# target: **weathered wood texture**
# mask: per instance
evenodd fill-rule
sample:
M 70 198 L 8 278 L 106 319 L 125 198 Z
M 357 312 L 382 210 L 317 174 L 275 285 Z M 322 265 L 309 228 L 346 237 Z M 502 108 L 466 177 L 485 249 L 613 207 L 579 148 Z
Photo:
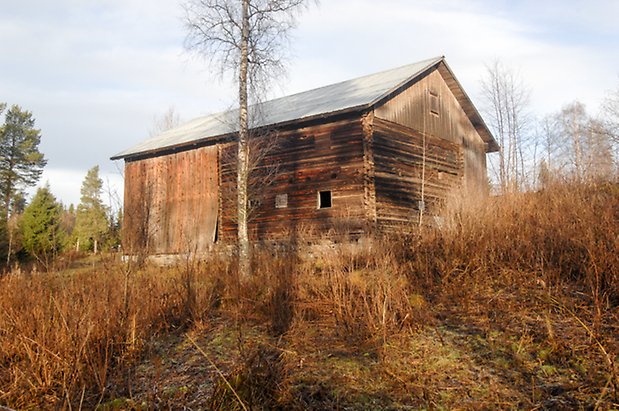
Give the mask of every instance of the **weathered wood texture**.
M 463 148 L 465 190 L 477 193 L 487 189 L 487 184 L 485 155 L 485 144 L 451 90 L 440 70 L 434 70 L 423 78 L 381 106 L 375 109 L 375 117 L 406 126 L 422 133 L 449 141 Z M 438 110 L 433 114 L 433 103 L 438 105 Z
M 364 200 L 366 231 L 367 234 L 371 234 L 375 231 L 377 222 L 376 203 L 375 172 L 375 166 L 373 145 L 374 131 L 374 112 L 371 111 L 362 116 L 363 132 L 363 149 L 364 171 Z
M 377 229 L 382 232 L 391 232 L 401 230 L 403 226 L 411 227 L 419 222 L 419 209 L 425 206 L 424 215 L 435 215 L 450 192 L 460 187 L 463 173 L 462 166 L 463 161 L 461 151 L 458 145 L 450 141 L 421 133 L 405 126 L 381 119 L 375 117 L 373 125 L 374 182 L 376 194 Z
M 161 156 L 126 162 L 125 169 L 125 191 L 123 235 L 124 248 L 128 253 L 167 254 L 205 251 L 215 240 L 218 209 L 218 151 L 216 146 L 207 146 L 192 150 Z
M 254 150 L 267 148 L 270 152 L 262 153 L 262 159 L 252 173 L 255 181 L 251 198 L 253 206 L 249 224 L 251 239 L 256 240 L 309 240 L 338 233 L 346 233 L 356 237 L 365 230 L 364 187 L 363 127 L 361 118 L 357 116 L 329 123 L 288 130 L 279 130 L 275 135 L 259 137 L 263 142 L 254 146 Z M 223 242 L 232 243 L 236 235 L 236 225 L 234 217 L 235 165 L 235 144 L 222 146 L 221 163 L 221 212 L 220 237 Z M 333 207 L 318 209 L 319 191 L 331 191 Z M 287 207 L 275 208 L 277 195 L 286 195 Z
M 450 194 L 464 188 L 466 193 L 483 192 L 486 187 L 485 144 L 459 103 L 464 97 L 457 98 L 452 92 L 463 93 L 449 72 L 439 67 L 375 108 L 325 119 L 282 126 L 276 131 L 253 137 L 250 149 L 259 155 L 250 177 L 250 206 L 249 234 L 252 241 L 312 241 L 323 237 L 337 239 L 340 235 L 354 238 L 375 232 L 391 232 L 419 224 L 420 209 L 431 218 Z M 128 253 L 172 254 L 190 251 L 206 252 L 216 239 L 221 244 L 236 244 L 236 145 L 230 136 L 220 136 L 219 140 L 176 153 L 165 152 L 126 162 L 124 244 Z M 330 192 L 331 207 L 319 208 L 320 192 Z

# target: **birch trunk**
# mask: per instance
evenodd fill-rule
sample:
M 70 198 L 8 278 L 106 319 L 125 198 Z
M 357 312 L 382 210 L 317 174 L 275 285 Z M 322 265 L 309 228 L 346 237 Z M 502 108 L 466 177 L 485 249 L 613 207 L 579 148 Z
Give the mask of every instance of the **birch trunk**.
M 239 259 L 239 274 L 242 280 L 250 277 L 251 273 L 251 260 L 247 220 L 248 222 L 248 174 L 249 170 L 248 119 L 248 52 L 249 30 L 249 0 L 243 0 L 242 7 L 242 19 L 241 50 L 239 73 L 239 133 L 237 167 L 237 212 Z

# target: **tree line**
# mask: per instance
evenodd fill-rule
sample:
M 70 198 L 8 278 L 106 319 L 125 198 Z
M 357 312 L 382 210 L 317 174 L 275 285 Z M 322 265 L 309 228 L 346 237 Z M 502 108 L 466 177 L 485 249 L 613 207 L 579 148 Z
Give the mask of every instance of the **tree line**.
M 488 66 L 482 84 L 484 114 L 500 147 L 499 152 L 490 159 L 489 168 L 491 183 L 496 193 L 536 190 L 554 182 L 567 180 L 583 182 L 589 182 L 601 179 L 610 179 L 619 176 L 619 86 L 614 90 L 608 90 L 597 115 L 591 114 L 582 102 L 577 101 L 567 104 L 556 112 L 540 117 L 534 115 L 530 109 L 530 89 L 516 71 L 497 61 Z
M 28 204 L 26 190 L 36 185 L 39 181 L 47 161 L 39 148 L 41 140 L 41 130 L 36 128 L 33 113 L 15 104 L 7 109 L 7 103 L 0 103 L 0 114 L 5 118 L 0 127 L 0 266 L 10 267 L 13 262 L 33 261 L 47 269 L 59 253 L 70 250 L 78 252 L 97 252 L 103 249 L 118 246 L 120 242 L 120 225 L 122 221 L 122 214 L 114 215 L 113 210 L 102 202 L 103 182 L 99 175 L 99 165 L 91 168 L 82 182 L 80 203 L 76 207 L 72 204 L 67 207 L 58 201 L 52 193 L 48 184 L 38 188 L 32 199 Z

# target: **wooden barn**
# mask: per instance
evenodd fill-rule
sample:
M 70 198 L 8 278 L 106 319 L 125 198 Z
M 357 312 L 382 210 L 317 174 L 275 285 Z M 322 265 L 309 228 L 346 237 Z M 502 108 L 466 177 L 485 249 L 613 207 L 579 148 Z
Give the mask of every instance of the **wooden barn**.
M 261 154 L 255 158 L 253 192 L 251 197 L 250 237 L 258 241 L 276 241 L 329 236 L 333 232 L 357 238 L 396 231 L 418 223 L 420 212 L 432 217 L 447 196 L 456 191 L 474 195 L 485 192 L 487 184 L 486 153 L 498 150 L 497 142 L 442 56 L 413 64 L 265 102 L 252 108 L 253 152 Z M 206 252 L 215 244 L 234 244 L 236 240 L 235 154 L 238 110 L 200 117 L 111 157 L 125 160 L 124 243 L 126 253 L 145 251 L 150 254 L 181 254 L 190 251 Z

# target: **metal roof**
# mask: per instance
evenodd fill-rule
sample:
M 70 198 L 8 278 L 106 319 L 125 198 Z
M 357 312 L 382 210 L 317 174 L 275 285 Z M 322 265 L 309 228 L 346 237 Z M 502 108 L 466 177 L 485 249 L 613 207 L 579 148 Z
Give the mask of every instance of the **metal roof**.
M 408 65 L 292 95 L 271 100 L 250 107 L 250 118 L 250 128 L 264 127 L 328 116 L 356 109 L 368 108 L 384 99 L 434 66 L 443 61 L 445 57 L 437 57 Z M 236 109 L 197 118 L 138 144 L 113 156 L 112 160 L 160 151 L 199 142 L 203 140 L 238 132 L 238 109 Z

